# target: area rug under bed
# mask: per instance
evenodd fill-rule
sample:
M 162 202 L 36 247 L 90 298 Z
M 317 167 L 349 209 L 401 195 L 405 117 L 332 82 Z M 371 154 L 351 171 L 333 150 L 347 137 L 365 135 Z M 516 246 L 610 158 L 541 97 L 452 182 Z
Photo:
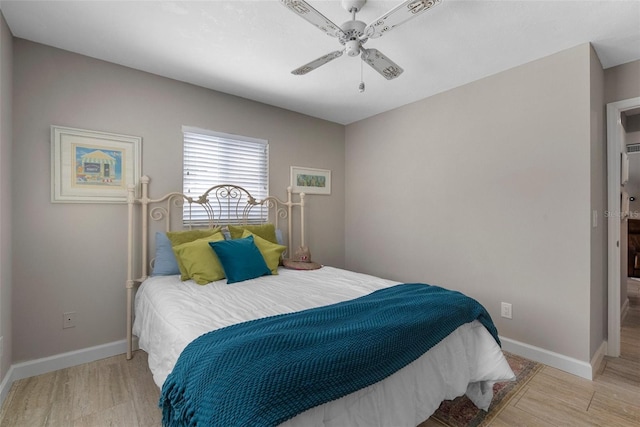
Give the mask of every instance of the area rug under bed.
M 532 361 L 510 353 L 504 352 L 505 357 L 516 376 L 516 381 L 510 382 L 496 383 L 494 386 L 494 397 L 487 413 L 477 408 L 466 396 L 462 396 L 450 401 L 444 401 L 436 412 L 431 416 L 430 420 L 434 420 L 446 426 L 455 427 L 479 427 L 488 425 L 502 410 L 518 392 L 543 366 L 542 364 Z

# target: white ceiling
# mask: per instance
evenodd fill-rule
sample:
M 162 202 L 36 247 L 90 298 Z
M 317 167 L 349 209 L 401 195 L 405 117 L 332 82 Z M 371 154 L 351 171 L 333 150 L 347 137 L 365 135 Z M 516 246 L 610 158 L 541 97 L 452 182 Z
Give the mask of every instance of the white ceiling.
M 284 7 L 276 0 L 240 1 L 0 1 L 0 7 L 14 36 L 265 103 L 343 124 L 348 124 L 586 42 L 591 42 L 605 68 L 640 59 L 640 0 L 448 0 L 377 39 L 370 39 L 364 47 L 378 49 L 406 70 L 398 79 L 387 81 L 364 63 L 365 93 L 358 92 L 362 60 L 345 55 L 304 76 L 293 76 L 291 70 L 341 47 L 336 39 L 328 36 Z M 312 6 L 338 25 L 351 18 L 338 1 L 308 1 Z M 367 24 L 403 1 L 369 1 L 357 17 Z

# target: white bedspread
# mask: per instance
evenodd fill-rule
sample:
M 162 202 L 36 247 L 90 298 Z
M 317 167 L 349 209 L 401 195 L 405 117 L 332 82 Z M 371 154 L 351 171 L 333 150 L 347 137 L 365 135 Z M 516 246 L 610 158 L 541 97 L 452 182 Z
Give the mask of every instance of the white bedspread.
M 268 276 L 229 285 L 223 280 L 204 286 L 197 285 L 192 281 L 181 282 L 178 276 L 157 276 L 147 279 L 136 293 L 134 332 L 139 338 L 139 346 L 148 353 L 148 362 L 156 383 L 160 388 L 182 351 L 189 342 L 206 332 L 243 321 L 325 305 L 356 298 L 398 283 L 389 280 L 329 267 L 324 267 L 318 270 L 298 271 L 280 268 L 278 276 Z M 466 393 L 479 408 L 487 409 L 492 397 L 492 384 L 497 381 L 512 380 L 514 376 L 494 339 L 479 322 L 475 321 L 462 326 L 420 358 L 383 381 L 339 399 L 311 409 L 286 422 L 284 426 L 415 426 L 429 417 L 444 399 L 451 399 Z

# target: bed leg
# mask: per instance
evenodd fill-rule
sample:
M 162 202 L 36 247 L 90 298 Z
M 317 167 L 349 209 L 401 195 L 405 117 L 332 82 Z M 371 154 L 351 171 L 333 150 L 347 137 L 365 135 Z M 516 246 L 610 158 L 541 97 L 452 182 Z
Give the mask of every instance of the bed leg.
M 127 285 L 127 350 L 126 359 L 128 360 L 132 359 L 132 349 L 133 345 L 132 334 L 132 300 L 133 282 L 128 280 Z

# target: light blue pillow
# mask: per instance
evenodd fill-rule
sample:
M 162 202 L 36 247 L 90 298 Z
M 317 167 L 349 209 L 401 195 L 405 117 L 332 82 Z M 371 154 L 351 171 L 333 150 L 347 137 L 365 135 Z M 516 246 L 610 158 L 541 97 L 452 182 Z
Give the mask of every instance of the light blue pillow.
M 179 275 L 180 271 L 172 247 L 171 242 L 165 233 L 161 232 L 156 232 L 155 237 L 155 242 L 156 250 L 154 263 L 153 267 L 152 276 L 165 275 Z
M 235 283 L 255 278 L 266 275 L 271 275 L 271 271 L 267 265 L 261 253 L 254 242 L 253 236 L 249 236 L 245 238 L 213 242 L 209 242 L 209 244 L 215 252 L 224 270 L 227 280 L 227 284 Z
M 226 241 L 227 240 L 231 240 L 232 238 L 232 237 L 228 228 L 224 227 L 221 230 Z

